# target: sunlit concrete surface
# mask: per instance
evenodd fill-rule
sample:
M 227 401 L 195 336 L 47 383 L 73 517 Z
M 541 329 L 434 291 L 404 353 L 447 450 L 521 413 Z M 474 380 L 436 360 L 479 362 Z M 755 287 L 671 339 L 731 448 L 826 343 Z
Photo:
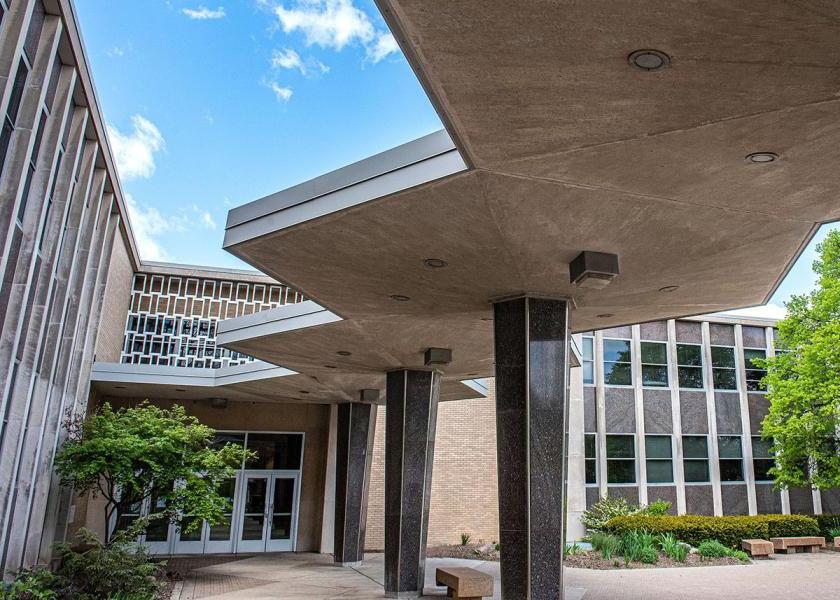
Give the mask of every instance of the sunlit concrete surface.
M 646 600 L 663 597 L 675 600 L 733 598 L 748 600 L 776 597 L 799 598 L 833 598 L 840 584 L 840 554 L 824 552 L 816 555 L 780 556 L 745 566 L 601 571 L 569 568 L 564 570 L 566 600 Z M 358 600 L 383 597 L 383 556 L 379 554 L 367 555 L 364 565 L 356 569 L 337 567 L 328 555 L 303 553 L 259 555 L 199 568 L 189 573 L 174 600 L 216 599 L 220 600 L 299 599 L 315 600 L 342 599 Z M 442 564 L 470 566 L 493 575 L 496 580 L 496 599 L 500 598 L 499 563 L 448 559 L 427 559 L 425 598 L 445 597 L 445 589 L 434 586 L 434 570 Z

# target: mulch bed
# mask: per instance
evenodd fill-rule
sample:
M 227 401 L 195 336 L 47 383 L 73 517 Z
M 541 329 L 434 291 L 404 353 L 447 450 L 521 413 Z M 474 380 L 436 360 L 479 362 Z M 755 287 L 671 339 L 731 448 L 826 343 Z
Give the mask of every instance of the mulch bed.
M 499 552 L 495 551 L 492 545 L 486 544 L 483 545 L 471 544 L 465 545 L 447 545 L 427 547 L 426 556 L 429 558 L 448 558 L 469 559 L 485 561 L 499 561 Z
M 586 551 L 579 554 L 566 556 L 565 565 L 569 567 L 600 570 L 666 568 L 720 566 L 749 564 L 732 557 L 712 558 L 703 558 L 696 554 L 689 554 L 683 563 L 675 561 L 660 553 L 659 561 L 655 564 L 649 564 L 638 562 L 632 562 L 626 567 L 622 556 L 616 556 L 608 560 L 603 558 L 600 552 Z

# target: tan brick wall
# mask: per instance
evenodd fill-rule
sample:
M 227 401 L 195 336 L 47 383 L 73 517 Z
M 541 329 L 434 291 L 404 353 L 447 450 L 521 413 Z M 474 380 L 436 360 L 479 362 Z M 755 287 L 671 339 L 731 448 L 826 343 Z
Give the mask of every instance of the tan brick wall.
M 123 345 L 125 327 L 130 297 L 133 274 L 133 269 L 125 243 L 122 236 L 118 235 L 114 243 L 113 249 L 109 266 L 109 271 L 103 304 L 99 330 L 97 336 L 95 354 L 97 361 L 106 362 L 119 362 Z
M 489 542 L 498 540 L 498 506 L 495 428 L 495 401 L 493 380 L 489 380 L 488 398 L 440 403 L 439 407 L 429 522 L 428 545 L 459 543 L 461 533 L 468 533 L 474 541 L 483 540 Z M 383 407 L 378 413 L 371 477 L 366 538 L 366 548 L 381 550 L 384 546 L 384 430 L 385 411 Z

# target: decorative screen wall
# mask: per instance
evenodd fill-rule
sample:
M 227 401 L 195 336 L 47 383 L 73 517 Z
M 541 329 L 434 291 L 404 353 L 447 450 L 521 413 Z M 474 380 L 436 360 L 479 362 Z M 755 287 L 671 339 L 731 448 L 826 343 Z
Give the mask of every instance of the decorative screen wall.
M 305 298 L 299 292 L 279 284 L 272 285 L 180 276 L 137 273 L 134 278 L 121 362 L 126 363 L 205 368 L 218 368 L 246 363 L 254 359 L 248 356 L 216 346 L 217 323 L 221 320 L 243 316 L 285 304 L 300 302 Z

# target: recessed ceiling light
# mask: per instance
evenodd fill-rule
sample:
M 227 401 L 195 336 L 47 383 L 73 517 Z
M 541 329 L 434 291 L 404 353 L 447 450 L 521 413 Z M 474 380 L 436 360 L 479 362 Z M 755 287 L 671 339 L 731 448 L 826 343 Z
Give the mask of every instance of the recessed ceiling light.
M 675 285 L 670 285 L 672 286 L 665 286 L 659 289 L 659 292 L 668 293 L 670 293 L 676 291 L 680 287 Z
M 628 56 L 628 60 L 632 66 L 647 71 L 653 71 L 662 69 L 670 64 L 670 57 L 663 52 L 652 49 L 641 49 L 633 52 Z
M 410 300 L 410 297 L 404 295 L 398 294 L 393 294 L 389 297 L 393 300 L 399 302 L 405 302 Z
M 126 389 L 126 387 L 121 385 L 118 385 L 114 387 L 116 388 L 114 389 L 118 389 L 123 390 L 121 389 Z
M 338 368 L 334 365 L 324 365 L 325 368 L 331 369 L 335 369 Z
M 478 373 L 468 373 L 467 376 L 470 377 L 474 377 L 478 375 Z
M 771 152 L 755 152 L 747 155 L 745 158 L 748 161 L 754 163 L 768 163 L 773 162 L 778 159 L 778 154 Z
M 310 393 L 309 391 L 305 390 L 299 390 L 299 393 L 305 395 Z
M 351 356 L 352 354 L 352 352 L 344 350 L 341 350 L 336 352 L 337 355 L 346 357 L 347 356 Z
M 178 392 L 185 392 L 186 390 L 182 388 L 175 388 L 175 391 Z
M 443 268 L 448 266 L 448 262 L 444 260 L 435 258 L 428 258 L 424 260 L 425 267 L 434 268 Z
M 597 318 L 609 318 L 614 316 L 614 314 L 612 313 L 604 313 L 596 315 Z

